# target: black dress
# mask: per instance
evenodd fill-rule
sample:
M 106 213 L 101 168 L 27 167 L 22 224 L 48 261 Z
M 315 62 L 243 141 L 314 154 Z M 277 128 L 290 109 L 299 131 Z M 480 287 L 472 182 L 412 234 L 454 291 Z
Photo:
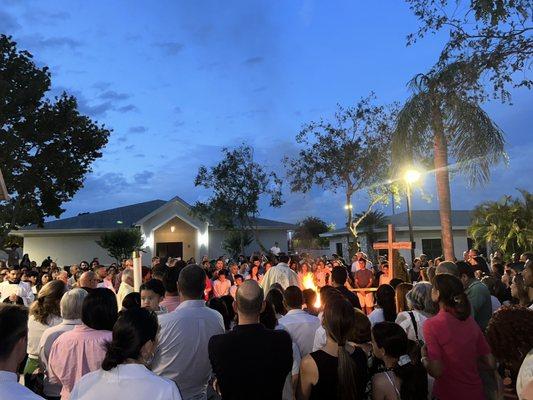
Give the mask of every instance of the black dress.
M 337 372 L 338 364 L 338 358 L 331 355 L 321 350 L 310 353 L 318 368 L 319 376 L 317 384 L 313 386 L 311 391 L 310 400 L 327 400 L 338 399 L 337 393 L 338 387 L 338 376 Z M 364 399 L 368 378 L 367 356 L 361 348 L 356 347 L 351 356 L 355 363 L 356 367 L 356 390 L 358 399 Z

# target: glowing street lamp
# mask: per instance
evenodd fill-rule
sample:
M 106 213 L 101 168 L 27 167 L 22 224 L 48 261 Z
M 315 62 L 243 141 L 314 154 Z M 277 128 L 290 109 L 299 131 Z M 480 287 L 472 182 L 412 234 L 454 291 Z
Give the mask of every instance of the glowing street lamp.
M 344 207 L 345 210 L 351 210 L 353 207 L 353 205 L 351 204 L 346 204 Z
M 411 185 L 419 181 L 421 176 L 420 172 L 414 169 L 407 169 L 404 174 L 404 179 L 406 183 L 407 201 L 408 224 L 409 228 L 409 233 L 410 241 L 414 244 L 411 247 L 411 264 L 413 264 L 415 259 L 414 238 L 412 219 L 411 202 Z

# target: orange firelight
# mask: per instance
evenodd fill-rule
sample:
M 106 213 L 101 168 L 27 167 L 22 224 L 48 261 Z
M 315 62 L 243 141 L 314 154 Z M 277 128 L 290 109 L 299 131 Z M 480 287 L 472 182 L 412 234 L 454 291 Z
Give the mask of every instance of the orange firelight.
M 306 289 L 312 289 L 316 294 L 316 300 L 314 306 L 315 308 L 319 308 L 321 307 L 321 303 L 320 294 L 317 287 L 314 282 L 314 278 L 313 274 L 310 272 L 304 276 L 302 284 L 303 284 L 305 290 Z

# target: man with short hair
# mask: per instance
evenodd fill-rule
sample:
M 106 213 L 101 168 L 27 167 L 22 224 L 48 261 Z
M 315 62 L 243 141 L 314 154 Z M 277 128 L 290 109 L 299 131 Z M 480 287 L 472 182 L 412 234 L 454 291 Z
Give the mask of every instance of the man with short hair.
M 18 368 L 20 364 L 24 359 L 26 355 L 28 328 L 28 313 L 26 309 L 16 305 L 0 304 L 0 345 L 0 399 L 33 400 L 44 400 L 44 399 L 18 383 Z
M 158 316 L 160 326 L 159 341 L 152 364 L 152 371 L 157 374 L 173 380 L 179 387 L 183 400 L 206 399 L 207 385 L 211 375 L 211 369 L 207 349 L 209 341 L 212 336 L 224 333 L 224 322 L 221 314 L 207 307 L 203 298 L 206 281 L 205 271 L 198 265 L 191 264 L 181 270 L 178 280 L 178 289 L 180 300 L 179 306 L 171 313 L 162 314 Z
M 63 270 L 59 272 L 56 278 L 56 279 L 61 281 L 65 283 L 66 287 L 69 288 L 68 283 L 68 272 Z
M 76 278 L 76 274 L 77 274 L 79 270 L 79 266 L 77 264 L 73 264 L 72 266 L 71 264 L 69 271 L 71 275 L 68 279 L 68 287 L 74 287 L 76 284 L 77 283 Z
M 161 301 L 160 306 L 164 307 L 170 312 L 174 311 L 178 307 L 179 303 L 179 298 L 177 284 L 179 276 L 181 270 L 177 267 L 173 267 L 168 269 L 168 271 L 163 278 L 163 285 L 165 289 L 165 298 Z
M 130 293 L 134 292 L 134 284 L 133 269 L 127 269 L 123 271 L 121 278 L 122 280 L 117 293 L 117 299 L 118 309 L 121 310 L 122 308 L 122 302 L 125 297 Z
M 290 257 L 284 253 L 280 253 L 279 258 L 279 263 L 268 270 L 265 274 L 261 283 L 261 287 L 266 291 L 275 283 L 279 283 L 284 290 L 290 286 L 299 286 L 298 275 L 289 267 Z
M 474 271 L 466 262 L 458 262 L 457 265 L 459 276 L 471 305 L 472 311 L 472 316 L 478 324 L 484 333 L 492 314 L 492 304 L 490 292 L 487 286 L 480 281 L 475 279 Z
M 236 293 L 239 286 L 241 286 L 244 281 L 244 279 L 242 275 L 238 274 L 236 274 L 234 278 L 234 284 L 231 286 L 230 291 L 230 295 L 235 299 L 236 297 Z
M 358 268 L 354 276 L 355 287 L 358 289 L 366 289 L 371 287 L 373 283 L 373 275 L 372 271 L 366 268 L 366 260 L 362 258 L 358 260 Z M 372 291 L 365 291 L 364 290 L 356 292 L 360 303 L 361 309 L 364 313 L 368 315 L 373 310 L 374 302 L 374 297 Z
M 449 274 L 460 278 L 457 264 L 451 261 L 442 261 L 444 262 L 440 262 L 438 266 L 436 266 L 435 273 L 435 275 L 445 274 Z
M 7 299 L 12 302 L 16 302 L 18 298 L 22 299 L 24 306 L 29 307 L 34 299 L 34 295 L 32 292 L 31 285 L 26 282 L 21 282 L 22 271 L 18 269 L 11 268 L 7 276 L 7 280 L 4 280 L 0 285 L 0 302 L 3 302 Z
M 274 246 L 271 247 L 270 251 L 273 255 L 277 257 L 280 254 L 281 250 L 277 241 L 276 243 L 275 241 Z
M 255 280 L 247 280 L 238 289 L 233 307 L 238 316 L 238 325 L 229 333 L 212 336 L 209 342 L 209 358 L 223 399 L 234 399 L 281 400 L 284 385 L 293 363 L 291 338 L 288 333 L 282 330 L 274 330 L 266 329 L 259 321 L 259 317 L 265 306 L 263 291 Z
M 301 289 L 297 286 L 288 286 L 283 293 L 284 303 L 288 311 L 283 317 L 279 319 L 277 328 L 286 330 L 290 334 L 291 338 L 299 348 L 301 357 L 302 358 L 309 354 L 312 350 L 314 338 L 316 331 L 320 325 L 320 319 L 308 313 L 302 309 L 303 303 L 303 295 Z
M 93 271 L 87 271 L 83 273 L 82 274 L 79 279 L 78 286 L 82 288 L 96 289 L 98 285 L 98 279 L 96 275 Z
M 335 266 L 332 271 L 331 278 L 332 276 L 332 286 L 336 288 L 352 305 L 355 308 L 361 309 L 360 301 L 359 301 L 358 297 L 345 286 L 347 278 L 347 271 L 345 267 L 339 266 Z

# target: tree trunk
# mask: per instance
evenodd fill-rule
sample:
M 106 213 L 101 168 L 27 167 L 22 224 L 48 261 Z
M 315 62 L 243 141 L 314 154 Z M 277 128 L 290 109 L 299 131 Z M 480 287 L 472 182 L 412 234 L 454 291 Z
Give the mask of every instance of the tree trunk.
M 432 125 L 434 136 L 434 160 L 440 216 L 442 242 L 442 246 L 445 260 L 453 261 L 455 256 L 453 240 L 451 214 L 451 202 L 448 163 L 447 146 L 441 112 L 437 105 L 433 108 L 432 117 Z

